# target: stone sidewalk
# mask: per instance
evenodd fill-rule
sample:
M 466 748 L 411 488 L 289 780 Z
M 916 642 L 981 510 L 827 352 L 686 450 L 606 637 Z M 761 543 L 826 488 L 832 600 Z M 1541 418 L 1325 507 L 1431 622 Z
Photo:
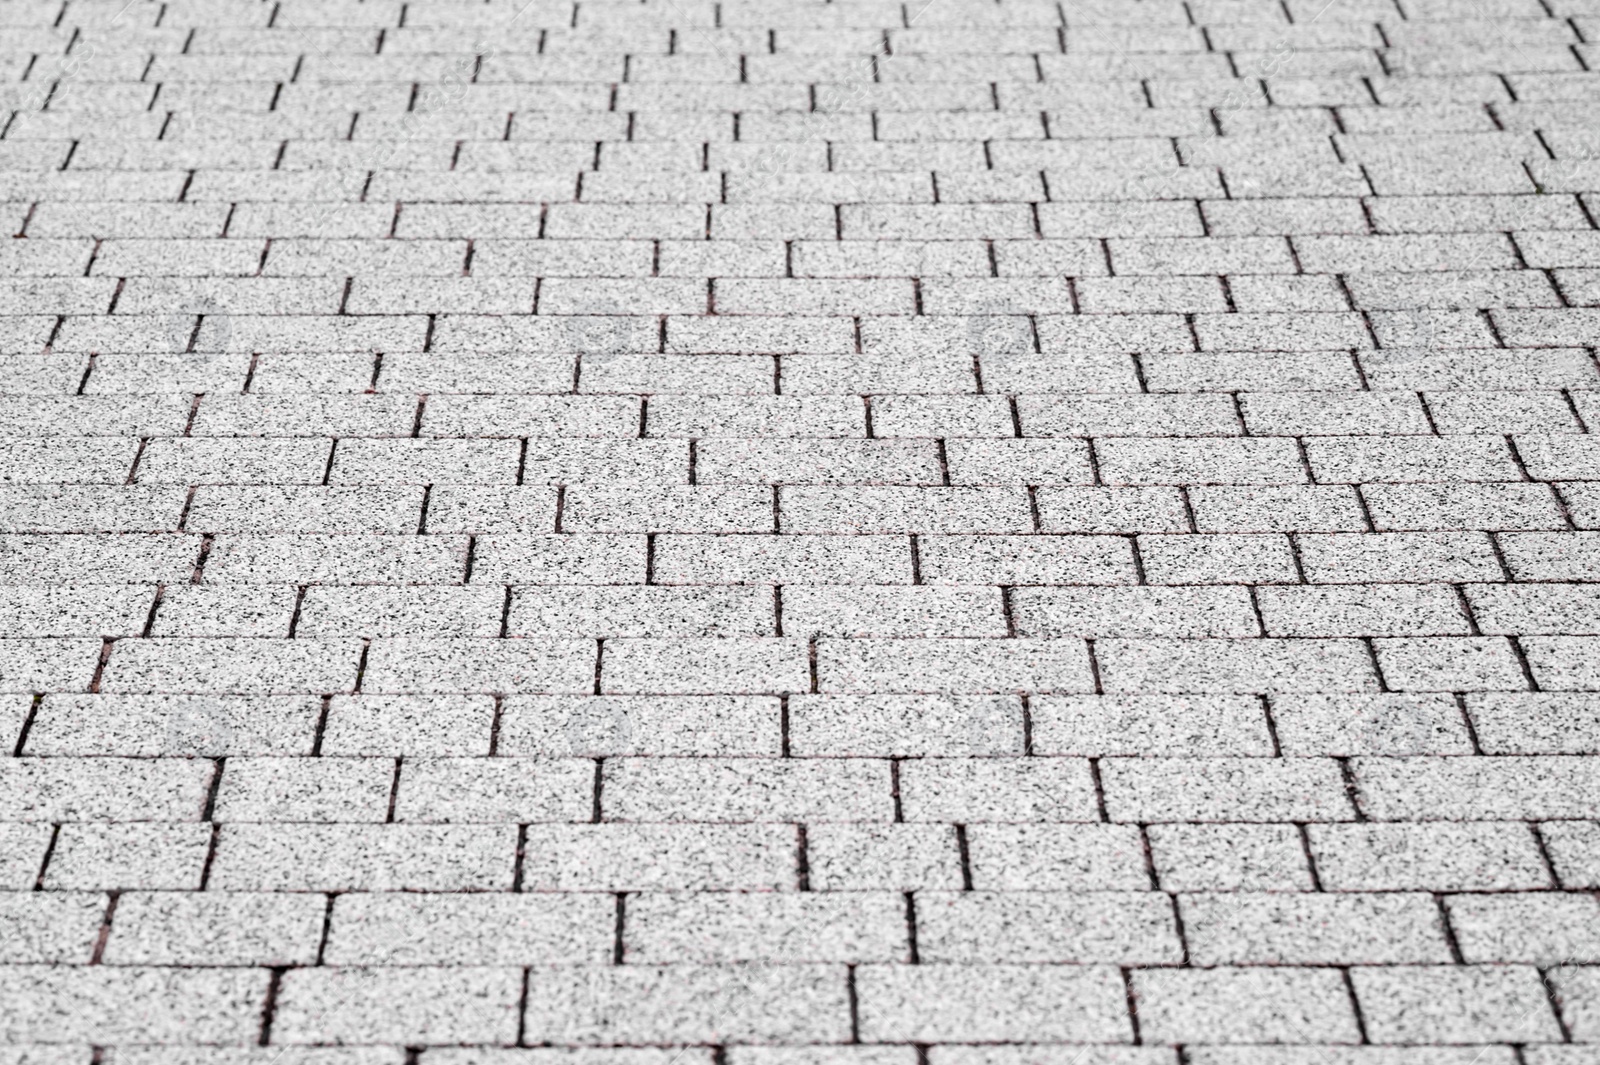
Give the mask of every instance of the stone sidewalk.
M 0 6 L 0 924 L 0 1065 L 1594 1065 L 1600 1058 L 1600 74 L 1600 0 L 10 0 Z

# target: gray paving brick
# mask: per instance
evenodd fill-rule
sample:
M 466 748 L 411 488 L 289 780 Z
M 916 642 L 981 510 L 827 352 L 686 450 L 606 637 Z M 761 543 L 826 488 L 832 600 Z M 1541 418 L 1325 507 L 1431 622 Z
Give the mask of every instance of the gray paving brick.
M 949 825 L 925 824 L 820 823 L 809 828 L 807 839 L 808 870 L 811 886 L 817 890 L 890 890 L 955 889 L 962 885 L 958 837 Z
M 1005 1042 L 1026 1031 L 1053 1041 L 1121 1041 L 1129 1036 L 1123 989 L 1114 969 L 1103 966 L 896 966 L 868 965 L 857 972 L 863 1036 L 876 1041 L 952 1041 L 963 1037 Z M 1052 1005 L 1066 999 L 1078 1004 L 1077 1010 L 1059 1011 Z
M 1386 1042 L 1550 1042 L 1560 1037 L 1557 1024 L 1534 968 L 1517 966 L 1424 966 L 1387 969 L 1358 968 L 1351 971 L 1351 979 L 1371 1035 Z
M 931 962 L 1060 961 L 1135 964 L 1171 963 L 1182 956 L 1169 900 L 1155 893 L 1096 893 L 1069 897 L 1047 893 L 935 892 L 918 895 L 918 940 L 920 953 Z
M 539 964 L 561 961 L 599 964 L 611 960 L 614 904 L 601 895 L 497 894 L 427 895 L 356 892 L 339 896 L 333 907 L 324 959 L 333 966 L 439 966 Z M 491 955 L 483 955 L 479 937 L 487 935 L 494 940 Z
M 1032 746 L 1035 753 L 1084 756 L 1270 754 L 1272 746 L 1260 700 L 1245 696 L 1044 696 L 1031 701 Z
M 888 766 L 877 760 L 851 759 L 770 762 L 766 760 L 628 759 L 608 763 L 604 772 L 604 817 L 624 821 L 738 821 L 885 820 L 892 816 Z
M 463 575 L 467 544 L 464 537 L 369 536 L 357 538 L 323 535 L 243 535 L 219 536 L 208 559 L 204 576 L 209 583 L 220 584 L 422 584 L 457 584 Z
M 1336 765 L 1329 759 L 1256 760 L 1252 759 L 1112 758 L 1101 763 L 1107 813 L 1115 821 L 1271 821 L 1294 820 L 1339 821 L 1353 818 Z
M 663 890 L 689 891 L 788 890 L 796 885 L 794 864 L 796 835 L 791 825 L 769 824 L 669 824 L 530 825 L 526 834 L 523 889 L 529 891 L 618 891 Z
M 798 756 L 922 756 L 943 754 L 994 755 L 1023 755 L 1025 732 L 1021 700 L 1014 696 L 910 696 L 794 695 L 789 698 L 789 749 Z
M 1193 488 L 1188 493 L 1194 516 L 1194 530 L 1207 533 L 1326 532 L 1361 530 L 1366 525 L 1360 498 L 1348 485 L 1282 485 L 1263 489 L 1220 485 L 1205 485 Z M 1151 531 L 1182 531 L 1178 528 Z
M 4 1033 L 11 1043 L 85 1043 L 92 1038 L 125 1043 L 179 1044 L 210 1043 L 240 1044 L 256 1037 L 269 979 L 267 971 L 237 968 L 178 969 L 163 967 L 8 966 L 0 974 L 5 998 L 19 1007 L 9 1012 Z
M 1474 732 L 1469 732 L 1467 721 L 1456 702 L 1446 693 L 1401 695 L 1280 695 L 1272 698 L 1271 708 L 1276 734 L 1285 755 L 1383 755 L 1472 754 Z
M 361 652 L 355 640 L 299 641 L 278 640 L 266 641 L 245 638 L 183 639 L 126 640 L 106 662 L 103 688 L 110 692 L 144 693 L 177 690 L 248 693 L 298 693 L 337 690 L 350 683 Z
M 1483 532 L 1387 532 L 1373 534 L 1301 535 L 1295 540 L 1307 578 L 1314 583 L 1362 583 L 1372 581 L 1459 581 L 1500 579 L 1503 575 L 1494 553 L 1494 546 Z
M 1595 725 L 1589 696 L 1566 693 L 1520 693 L 1474 693 L 1466 697 L 1466 712 L 1472 722 L 1482 751 L 1494 754 L 1584 754 L 1594 749 L 1598 740 L 1592 733 Z
M 186 527 L 202 533 L 360 533 L 373 534 L 411 532 L 416 529 L 423 490 L 417 487 L 225 486 L 199 486 L 187 513 Z M 175 515 L 167 528 L 177 524 Z
M 1504 639 L 1492 637 L 1432 637 L 1428 638 L 1374 640 L 1378 663 L 1392 688 L 1405 691 L 1518 690 L 1527 686 L 1516 663 L 1514 651 Z
M 1523 757 L 1514 756 L 1491 758 L 1424 758 L 1404 759 L 1362 758 L 1352 763 L 1363 806 L 1377 820 L 1528 819 L 1589 817 L 1592 804 L 1585 793 L 1589 773 L 1587 760 L 1570 756 Z
M 770 635 L 774 630 L 774 598 L 767 589 L 736 587 L 676 588 L 602 587 L 538 587 L 513 589 L 504 629 L 509 636 L 551 637 L 561 635 L 608 637 L 722 637 Z M 498 589 L 483 589 L 482 602 L 474 601 L 474 631 L 462 635 L 493 636 L 500 627 L 501 594 Z M 792 627 L 796 631 L 806 631 L 800 618 L 804 617 L 803 604 L 797 604 L 801 610 Z M 422 616 L 417 631 L 437 622 L 434 618 Z
M 1137 832 L 1133 827 L 1092 824 L 979 824 L 968 826 L 971 882 L 983 891 L 1140 891 L 1150 886 Z
M 1485 822 L 1461 824 L 1316 825 L 1310 829 L 1310 844 L 1322 881 L 1331 890 L 1526 890 L 1547 886 L 1549 880 L 1532 835 L 1521 825 Z
M 425 890 L 443 891 L 507 889 L 511 884 L 516 838 L 515 826 L 353 825 L 238 825 L 224 827 L 219 837 L 210 886 L 222 890 L 270 891 Z
M 1142 1032 L 1161 1042 L 1240 1043 L 1355 1043 L 1360 1038 L 1352 1006 L 1336 970 L 1300 968 L 1218 968 L 1189 970 L 1153 969 L 1134 973 L 1133 992 Z
M 905 901 L 899 894 L 887 892 L 709 894 L 687 895 L 644 892 L 627 913 L 628 927 L 624 958 L 632 964 L 749 962 L 781 957 L 786 963 L 827 962 L 893 962 L 907 959 Z
M 1209 535 L 1141 535 L 1138 541 L 1142 566 L 1150 583 L 1179 585 L 1294 582 L 1297 578 L 1294 554 L 1288 539 L 1282 536 L 1238 534 Z
M 234 892 L 195 894 L 163 892 L 131 892 L 119 897 L 105 951 L 104 962 L 113 965 L 182 965 L 199 966 L 304 965 L 315 963 L 323 924 L 324 899 L 314 895 Z
M 756 756 L 782 753 L 780 700 L 769 696 L 689 696 L 515 696 L 505 699 L 497 741 L 500 754 L 606 757 L 616 755 L 691 755 Z M 483 719 L 487 737 L 490 707 L 485 706 Z
M 1236 587 L 1162 588 L 1126 587 L 1082 589 L 1019 589 L 1011 596 L 1017 633 L 1024 636 L 1058 637 L 1076 635 L 1092 637 L 1239 637 L 1256 635 L 1261 631 L 1245 591 Z
M 1132 553 L 1126 540 L 1110 536 L 1043 536 L 980 535 L 976 536 L 931 536 L 919 539 L 917 558 L 921 577 L 930 584 L 1043 584 L 1064 583 L 1089 585 L 1133 583 L 1137 576 Z
M 1520 962 L 1546 966 L 1593 961 L 1600 946 L 1593 942 L 1590 908 L 1594 902 L 1593 897 L 1577 894 L 1530 893 L 1503 895 L 1452 895 L 1447 901 L 1452 926 L 1467 962 Z
M 1332 639 L 1316 640 L 1260 639 L 1245 640 L 1111 639 L 1097 642 L 1097 654 L 1107 692 L 1301 692 L 1374 691 L 1379 688 L 1363 649 L 1357 641 Z
M 393 770 L 387 759 L 357 758 L 239 758 L 229 761 L 214 799 L 213 818 L 222 822 L 289 822 L 378 821 L 384 818 Z
M 664 584 L 732 583 L 825 585 L 910 583 L 913 577 L 910 541 L 900 536 L 776 535 L 716 536 L 704 535 L 663 535 L 657 537 L 654 578 Z M 639 572 L 642 578 L 644 544 L 640 544 Z
M 279 1046 L 272 1047 L 248 1046 L 178 1046 L 147 1045 L 125 1045 L 116 1049 L 115 1056 L 122 1062 L 146 1062 L 179 1061 L 200 1065 L 231 1061 L 255 1063 L 280 1057 L 286 1062 L 303 1062 L 307 1065 L 390 1065 L 403 1057 L 404 1048 L 389 1046 L 345 1047 Z
M 396 969 L 352 967 L 320 967 L 291 970 L 284 979 L 273 1023 L 279 1043 L 311 1043 L 350 1038 L 359 1033 L 371 1033 L 386 1041 L 409 1044 L 483 1042 L 507 1043 L 515 1039 L 520 978 L 516 968 Z
M 1201 965 L 1330 964 L 1400 965 L 1449 962 L 1450 954 L 1436 904 L 1430 896 L 1418 894 L 1376 894 L 1248 893 L 1182 895 L 1179 900 L 1191 958 Z
M 669 1044 L 727 1039 L 730 1043 L 841 1042 L 849 1036 L 849 1011 L 843 966 L 828 965 L 776 965 L 760 962 L 718 966 L 621 966 L 601 968 L 543 967 L 530 974 L 526 1029 L 535 1040 L 582 1045 L 604 1045 L 617 1042 Z
M 1310 891 L 1313 882 L 1299 835 L 1292 824 L 1229 824 L 1159 824 L 1148 827 L 1152 858 L 1161 884 L 1168 891 L 1194 891 L 1213 887 L 1220 891 L 1246 891 L 1259 890 Z
M 3 955 L 7 963 L 60 964 L 82 963 L 89 960 L 106 906 L 104 898 L 96 893 L 7 893 L 0 901 L 0 927 L 5 929 Z
M 575 760 L 429 758 L 405 763 L 397 769 L 398 781 L 394 788 L 394 820 L 410 822 L 488 823 L 584 820 L 590 812 L 587 790 L 593 775 L 591 764 Z
M 461 638 L 397 637 L 374 641 L 363 678 L 365 690 L 377 693 L 540 692 L 583 692 L 592 684 L 596 647 L 589 641 L 576 639 L 500 640 Z
M 179 759 L 140 760 L 125 758 L 108 758 L 77 762 L 66 759 L 19 758 L 0 760 L 0 816 L 9 821 L 101 822 L 182 821 L 198 819 L 213 766 Z
M 44 868 L 41 884 L 44 888 L 69 891 L 142 889 L 165 890 L 194 890 L 200 886 L 211 830 L 202 824 L 170 824 L 128 823 L 124 824 L 77 824 L 62 826 L 50 864 Z
M 1087 691 L 1093 687 L 1090 664 L 1081 639 L 1024 639 L 999 641 L 959 639 L 834 639 L 818 641 L 817 672 L 819 688 L 832 692 L 997 692 L 1029 689 L 1047 691 Z

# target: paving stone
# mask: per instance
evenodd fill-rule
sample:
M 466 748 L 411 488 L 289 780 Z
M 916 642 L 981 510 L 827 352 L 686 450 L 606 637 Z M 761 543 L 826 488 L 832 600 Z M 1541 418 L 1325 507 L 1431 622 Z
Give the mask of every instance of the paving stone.
M 495 737 L 499 754 L 605 757 L 615 755 L 776 755 L 782 752 L 780 699 L 769 696 L 690 696 L 514 696 L 504 700 L 500 728 Z
M 967 826 L 970 875 L 975 888 L 988 891 L 1033 891 L 1038 890 L 1070 892 L 1108 890 L 1130 891 L 1148 888 L 1149 882 L 1138 834 L 1131 826 L 1091 824 L 1023 824 L 980 824 Z
M 323 926 L 326 900 L 311 894 L 229 892 L 215 893 L 131 892 L 119 897 L 105 947 L 104 962 L 114 965 L 260 966 L 308 965 L 316 962 Z
M 1331 890 L 1528 890 L 1547 886 L 1549 878 L 1534 838 L 1521 824 L 1498 822 L 1315 826 L 1309 829 L 1310 848 L 1324 886 Z
M 243 1043 L 256 1037 L 270 976 L 265 969 L 221 968 L 182 969 L 166 967 L 8 966 L 0 974 L 6 1000 L 20 1007 L 8 1012 L 5 1034 L 11 1043 L 85 1043 L 92 1038 L 126 1044 Z
M 1290 759 L 1112 758 L 1101 763 L 1107 813 L 1115 821 L 1217 821 L 1346 820 L 1352 818 L 1337 767 L 1330 759 Z
M 1284 755 L 1408 755 L 1473 753 L 1473 737 L 1458 705 L 1448 694 L 1405 695 L 1280 695 L 1271 699 L 1271 713 Z
M 292 970 L 286 974 L 273 1020 L 279 1042 L 290 1044 L 320 1042 L 369 1031 L 387 1041 L 408 1044 L 482 1042 L 505 1043 L 516 1039 L 520 973 L 514 968 L 398 969 L 352 967 L 318 967 Z
M 1531 966 L 1422 966 L 1386 969 L 1354 968 L 1350 977 L 1371 1033 L 1375 1038 L 1394 1043 L 1448 1042 L 1551 1042 L 1559 1038 L 1559 1029 L 1538 975 Z
M 1596 748 L 1596 739 L 1591 735 L 1595 720 L 1587 696 L 1567 693 L 1475 693 L 1466 697 L 1466 708 L 1483 751 L 1498 754 L 1584 754 Z
M 40 882 L 44 888 L 64 890 L 194 890 L 200 887 L 212 829 L 202 824 L 123 823 L 119 824 L 77 824 L 62 827 Z
M 535 964 L 555 961 L 597 963 L 609 961 L 612 949 L 613 901 L 601 895 L 395 894 L 357 892 L 341 895 L 333 902 L 324 957 L 329 965 L 384 966 L 438 966 Z M 492 955 L 483 955 L 481 937 L 488 934 L 493 941 Z
M 889 766 L 882 761 L 864 759 L 788 760 L 774 764 L 767 760 L 621 759 L 608 762 L 603 771 L 603 816 L 616 821 L 785 822 L 853 820 L 882 821 L 892 817 Z
M 910 824 L 821 823 L 809 829 L 807 839 L 809 881 L 816 890 L 883 890 L 954 889 L 963 884 L 957 834 L 950 825 Z
M 909 4 L 619 3 L 66 4 L 29 0 L 0 13 L 0 228 L 0 615 L 0 1065 L 1579 1065 L 1600 1033 L 1593 890 L 1600 887 L 1600 599 L 1600 238 L 1593 108 L 1600 28 L 1589 0 L 1155 0 Z
M 1273 747 L 1260 700 L 1246 696 L 1044 696 L 1031 701 L 1032 748 L 1036 753 L 1070 755 L 1191 755 L 1270 754 Z
M 798 756 L 922 756 L 959 753 L 970 756 L 1025 754 L 1025 725 L 1021 700 L 1013 696 L 909 696 L 797 695 L 789 697 L 789 749 Z
M 1278 824 L 1164 824 L 1152 825 L 1147 829 L 1153 863 L 1160 883 L 1168 891 L 1191 891 L 1214 887 L 1218 891 L 1281 890 L 1285 891 L 1308 890 L 1314 885 L 1301 838 L 1294 825 Z
M 59 964 L 84 963 L 90 960 L 106 906 L 103 896 L 87 892 L 33 893 L 8 892 L 0 901 L 0 927 L 4 928 L 4 956 L 7 963 Z
M 1115 970 L 1104 966 L 869 966 L 857 970 L 862 1036 L 879 1041 L 951 1041 L 962 1037 L 1001 1042 L 1025 1031 L 1056 1041 L 1123 1041 L 1129 1034 L 1123 990 Z M 1069 1012 L 1054 1008 L 1054 1002 L 1073 1000 L 1079 1007 Z
M 1580 818 L 1590 816 L 1590 802 L 1585 794 L 1590 766 L 1586 758 L 1571 756 L 1522 757 L 1510 756 L 1494 758 L 1363 758 L 1351 763 L 1363 805 L 1376 820 L 1396 820 Z
M 1524 962 L 1545 966 L 1593 961 L 1600 945 L 1593 942 L 1589 908 L 1594 902 L 1592 897 L 1575 894 L 1531 893 L 1524 894 L 1451 896 L 1447 903 L 1452 924 L 1467 962 Z
M 1242 1042 L 1301 1043 L 1355 1043 L 1359 1038 L 1354 1010 L 1337 973 L 1333 970 L 1283 967 L 1263 968 L 1218 968 L 1189 970 L 1157 969 L 1139 971 L 1134 975 L 1133 992 L 1142 1032 L 1161 1042 L 1237 1043 Z
M 523 1022 L 532 1040 L 581 1045 L 606 1045 L 616 1043 L 702 1043 L 713 1040 L 746 1043 L 840 1043 L 849 1037 L 850 1025 L 845 968 L 837 965 L 787 965 L 759 962 L 728 965 L 573 967 L 540 967 L 529 974 L 529 1007 Z
M 369 822 L 384 819 L 394 767 L 384 758 L 238 758 L 228 761 L 213 801 L 213 819 L 223 822 Z
M 364 890 L 504 890 L 511 885 L 516 845 L 515 826 L 355 825 L 239 825 L 224 828 L 218 838 L 212 883 L 221 890 L 331 891 Z
M 1064 896 L 1047 892 L 972 892 L 922 892 L 916 897 L 919 953 L 929 962 L 978 963 L 998 961 L 1148 964 L 1170 963 L 1182 957 L 1170 901 L 1152 892 L 1122 893 L 1105 892 Z
M 1435 902 L 1429 895 L 1416 894 L 1245 893 L 1183 895 L 1178 898 L 1191 960 L 1202 965 L 1288 964 L 1293 965 L 1343 964 L 1394 965 L 1450 962 L 1450 953 Z
M 907 957 L 905 901 L 899 893 L 873 892 L 754 894 L 733 893 L 684 895 L 648 891 L 638 896 L 628 910 L 624 961 L 641 964 L 746 962 L 780 958 L 786 963 L 901 961 Z
M 988 759 L 932 758 L 904 763 L 900 768 L 900 790 L 906 818 L 911 821 L 996 821 L 1009 822 L 1094 820 L 1095 799 L 1089 766 L 1083 759 Z
M 796 834 L 789 825 L 769 824 L 588 825 L 533 825 L 527 830 L 523 888 L 530 891 L 735 890 L 789 890 L 795 883 Z

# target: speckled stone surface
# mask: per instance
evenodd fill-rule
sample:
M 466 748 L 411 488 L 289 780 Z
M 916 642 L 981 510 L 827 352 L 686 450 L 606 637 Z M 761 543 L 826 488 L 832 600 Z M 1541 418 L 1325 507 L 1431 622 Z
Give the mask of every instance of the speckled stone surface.
M 0 25 L 0 1065 L 1594 1065 L 1600 1055 L 1600 140 L 1600 3 L 1573 0 L 9 0 Z

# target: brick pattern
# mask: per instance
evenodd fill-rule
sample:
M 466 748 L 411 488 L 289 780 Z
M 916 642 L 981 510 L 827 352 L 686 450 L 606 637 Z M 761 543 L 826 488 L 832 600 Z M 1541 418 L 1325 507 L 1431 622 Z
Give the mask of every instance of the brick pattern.
M 476 1065 L 499 1060 L 646 1065 L 1578 1065 L 1600 1050 L 1600 137 L 1600 5 L 1573 0 L 11 0 L 0 17 L 0 964 L 0 1063 L 16 1065 Z

